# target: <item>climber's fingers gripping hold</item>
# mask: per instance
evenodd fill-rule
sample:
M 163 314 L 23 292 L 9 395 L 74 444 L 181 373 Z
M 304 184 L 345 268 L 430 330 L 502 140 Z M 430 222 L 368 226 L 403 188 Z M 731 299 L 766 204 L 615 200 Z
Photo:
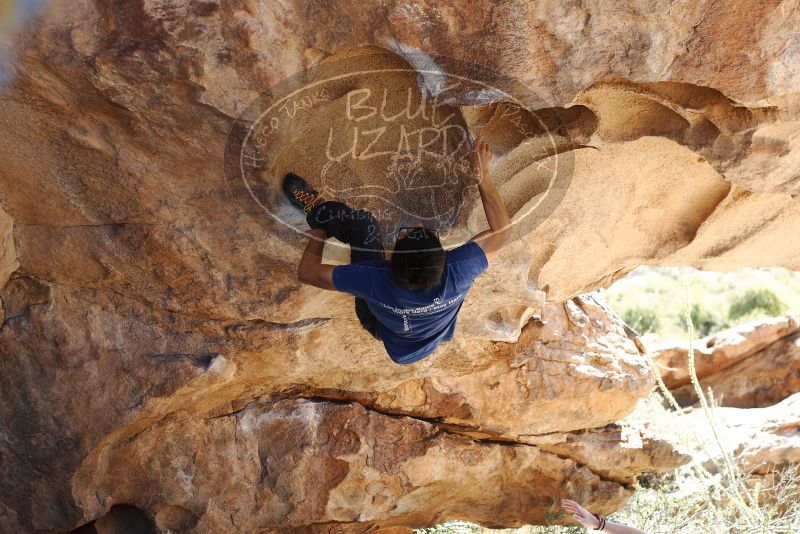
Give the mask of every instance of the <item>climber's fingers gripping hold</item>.
M 492 157 L 492 152 L 488 144 L 479 137 L 475 141 L 472 151 L 470 153 L 469 158 L 479 184 L 483 178 L 488 172 Z

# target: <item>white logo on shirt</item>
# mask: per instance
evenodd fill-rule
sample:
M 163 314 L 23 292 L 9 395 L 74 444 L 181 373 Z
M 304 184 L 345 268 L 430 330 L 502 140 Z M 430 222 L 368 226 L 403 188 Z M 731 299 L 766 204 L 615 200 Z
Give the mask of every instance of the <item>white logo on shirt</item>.
M 449 307 L 461 300 L 462 300 L 466 293 L 467 292 L 456 295 L 456 296 L 445 301 L 438 297 L 434 299 L 434 303 L 422 307 L 414 308 L 402 309 L 377 301 L 376 302 L 382 307 L 398 315 L 417 315 L 435 312 Z

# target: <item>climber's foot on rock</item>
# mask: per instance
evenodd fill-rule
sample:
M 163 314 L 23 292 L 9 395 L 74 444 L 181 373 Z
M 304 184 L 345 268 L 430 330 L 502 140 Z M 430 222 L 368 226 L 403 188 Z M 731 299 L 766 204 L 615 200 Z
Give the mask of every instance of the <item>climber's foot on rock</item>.
M 316 206 L 324 202 L 324 198 L 315 190 L 302 178 L 295 174 L 290 172 L 284 176 L 283 185 L 283 190 L 287 197 L 293 205 L 308 214 Z

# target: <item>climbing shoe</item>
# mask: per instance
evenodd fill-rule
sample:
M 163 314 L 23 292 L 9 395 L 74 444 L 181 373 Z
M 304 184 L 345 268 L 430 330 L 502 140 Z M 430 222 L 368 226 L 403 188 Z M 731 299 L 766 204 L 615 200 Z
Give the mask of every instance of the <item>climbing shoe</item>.
M 292 204 L 300 209 L 307 214 L 316 206 L 324 202 L 324 198 L 315 190 L 309 186 L 307 182 L 299 176 L 293 173 L 287 173 L 284 178 L 283 183 L 283 190 L 286 195 Z

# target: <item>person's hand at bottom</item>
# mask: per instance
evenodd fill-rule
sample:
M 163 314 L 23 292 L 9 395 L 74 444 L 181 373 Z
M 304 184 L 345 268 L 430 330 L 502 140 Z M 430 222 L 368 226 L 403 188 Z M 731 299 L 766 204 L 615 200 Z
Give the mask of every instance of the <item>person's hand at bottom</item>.
M 581 506 L 581 505 L 574 501 L 566 499 L 562 499 L 560 502 L 563 510 L 567 513 L 571 514 L 572 517 L 583 525 L 590 528 L 595 529 L 599 527 L 599 522 L 597 518 Z

